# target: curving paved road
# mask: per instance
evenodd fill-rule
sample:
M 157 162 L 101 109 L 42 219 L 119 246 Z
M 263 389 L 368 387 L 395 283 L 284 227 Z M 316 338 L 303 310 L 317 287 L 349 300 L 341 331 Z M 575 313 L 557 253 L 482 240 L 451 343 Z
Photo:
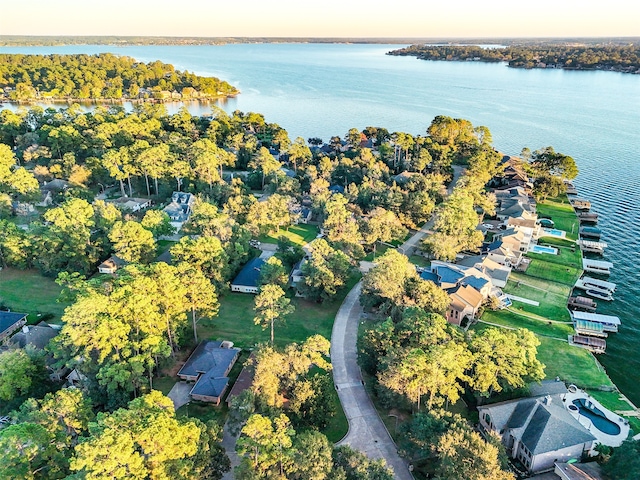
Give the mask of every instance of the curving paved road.
M 365 390 L 357 360 L 357 334 L 362 308 L 359 302 L 362 283 L 358 283 L 347 295 L 336 316 L 331 336 L 331 357 L 334 381 L 341 403 L 349 424 L 348 434 L 336 445 L 348 445 L 372 458 L 385 460 L 388 466 L 393 469 L 395 478 L 402 480 L 414 480 L 407 464 L 397 453 L 397 448 Z

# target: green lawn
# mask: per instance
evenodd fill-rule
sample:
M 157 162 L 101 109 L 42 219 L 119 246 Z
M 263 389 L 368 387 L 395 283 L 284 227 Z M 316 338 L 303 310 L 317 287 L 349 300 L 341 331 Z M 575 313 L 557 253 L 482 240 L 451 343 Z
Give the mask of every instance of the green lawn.
M 430 267 L 431 263 L 431 261 L 425 257 L 421 255 L 412 255 L 409 257 L 409 261 L 414 264 L 420 267 Z
M 531 262 L 526 271 L 527 276 L 535 277 L 544 280 L 558 282 L 569 286 L 573 286 L 582 273 L 582 269 L 562 264 L 548 262 L 548 261 L 539 259 L 543 254 L 526 254 L 532 258 Z
M 554 222 L 554 228 L 567 231 L 567 238 L 574 240 L 578 238 L 579 226 L 579 222 L 573 208 L 569 203 L 566 194 L 554 199 L 549 199 L 542 203 L 537 203 L 537 212 L 540 217 L 551 218 Z
M 557 321 L 571 321 L 570 316 L 566 306 L 568 296 L 570 291 L 570 287 L 560 284 L 555 284 L 556 288 L 550 289 L 537 288 L 528 283 L 526 278 L 519 283 L 512 278 L 502 290 L 506 293 L 539 302 L 540 306 L 535 306 L 513 300 L 514 307 L 533 314 Z
M 274 233 L 266 235 L 261 235 L 258 239 L 260 242 L 265 243 L 277 244 L 279 236 L 284 236 L 290 239 L 295 244 L 302 246 L 316 238 L 319 232 L 317 225 L 301 224 L 291 226 L 287 229 L 281 229 Z
M 161 391 L 165 395 L 167 395 L 178 380 L 178 377 L 164 376 L 153 379 L 153 389 Z
M 52 314 L 54 322 L 59 322 L 67 304 L 58 303 L 57 299 L 62 289 L 56 284 L 52 278 L 43 277 L 37 270 L 18 270 L 10 268 L 0 270 L 0 302 L 13 311 L 29 313 L 29 323 L 36 323 L 39 319 L 38 314 Z
M 374 252 L 372 251 L 367 254 L 363 259 L 365 261 L 369 261 L 369 262 L 373 261 L 381 256 L 390 248 L 391 248 L 389 245 L 378 243 L 376 247 L 375 255 L 375 259 L 374 256 Z
M 507 309 L 496 311 L 486 311 L 481 320 L 494 324 L 510 328 L 527 328 L 538 335 L 551 337 L 566 340 L 568 335 L 573 333 L 573 328 L 570 324 L 555 323 L 529 318 Z
M 535 259 L 541 262 L 551 263 L 561 265 L 575 269 L 582 269 L 582 254 L 579 248 L 574 248 L 559 246 L 553 246 L 558 249 L 558 254 L 556 255 L 540 253 L 534 253 L 530 252 L 526 254 L 530 259 Z M 547 242 L 541 241 L 541 245 Z
M 569 384 L 574 384 L 581 388 L 595 389 L 603 385 L 608 386 L 613 385 L 604 371 L 600 369 L 593 356 L 588 350 L 570 345 L 567 343 L 552 339 L 539 336 L 541 344 L 538 348 L 538 358 L 545 366 L 545 373 L 547 378 L 551 379 L 559 377 Z

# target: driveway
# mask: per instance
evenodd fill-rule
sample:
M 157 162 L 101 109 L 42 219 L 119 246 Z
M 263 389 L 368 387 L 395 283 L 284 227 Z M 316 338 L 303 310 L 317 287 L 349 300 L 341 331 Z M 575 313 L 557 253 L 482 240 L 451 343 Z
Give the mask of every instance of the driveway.
M 188 384 L 182 381 L 179 381 L 174 385 L 170 391 L 167 396 L 173 401 L 175 410 L 186 404 L 190 402 L 190 398 L 189 393 L 193 385 Z
M 407 464 L 397 453 L 397 447 L 386 429 L 365 389 L 357 359 L 357 333 L 362 310 L 359 301 L 362 283 L 358 283 L 348 294 L 338 312 L 333 327 L 331 342 L 331 357 L 334 381 L 338 395 L 349 424 L 348 434 L 336 445 L 348 445 L 374 459 L 384 459 L 389 467 L 393 469 L 395 478 L 402 480 L 414 480 Z

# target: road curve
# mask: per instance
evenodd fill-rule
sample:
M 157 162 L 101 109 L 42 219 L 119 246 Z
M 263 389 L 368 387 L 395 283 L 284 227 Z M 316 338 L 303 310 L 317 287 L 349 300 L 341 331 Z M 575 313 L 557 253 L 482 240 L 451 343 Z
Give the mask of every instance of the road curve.
M 362 283 L 358 283 L 347 295 L 338 312 L 333 327 L 331 341 L 331 360 L 333 368 L 333 376 L 338 395 L 349 424 L 348 434 L 336 445 L 348 445 L 374 459 L 384 459 L 389 467 L 393 469 L 395 478 L 401 480 L 414 480 L 407 464 L 397 453 L 397 447 L 386 429 L 364 387 L 360 370 L 357 361 L 357 346 L 358 326 L 362 311 L 359 301 Z

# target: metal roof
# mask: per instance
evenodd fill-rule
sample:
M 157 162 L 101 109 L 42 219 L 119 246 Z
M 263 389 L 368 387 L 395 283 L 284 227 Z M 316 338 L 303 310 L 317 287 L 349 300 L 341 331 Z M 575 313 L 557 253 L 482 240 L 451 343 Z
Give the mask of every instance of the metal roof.
M 573 311 L 572 315 L 575 320 L 585 320 L 591 322 L 595 322 L 605 324 L 620 325 L 621 323 L 619 317 L 615 316 L 598 314 L 594 313 L 577 311 Z

